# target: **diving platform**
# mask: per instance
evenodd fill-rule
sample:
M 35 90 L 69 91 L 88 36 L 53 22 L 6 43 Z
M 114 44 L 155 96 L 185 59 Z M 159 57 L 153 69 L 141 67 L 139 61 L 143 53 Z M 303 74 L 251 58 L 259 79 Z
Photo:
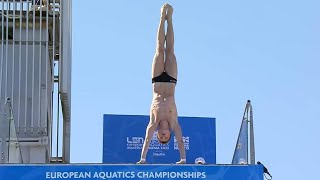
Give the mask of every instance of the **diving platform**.
M 209 165 L 187 164 L 183 165 L 169 164 L 144 164 L 140 165 L 132 164 L 16 164 L 18 165 L 10 164 L 2 164 L 0 167 L 0 180 L 7 180 L 34 179 L 41 180 L 56 179 L 73 180 L 77 179 L 90 180 L 123 179 L 121 180 L 129 179 L 134 180 L 138 179 L 153 180 L 165 179 L 170 180 L 200 179 L 205 180 L 263 180 L 263 165 Z

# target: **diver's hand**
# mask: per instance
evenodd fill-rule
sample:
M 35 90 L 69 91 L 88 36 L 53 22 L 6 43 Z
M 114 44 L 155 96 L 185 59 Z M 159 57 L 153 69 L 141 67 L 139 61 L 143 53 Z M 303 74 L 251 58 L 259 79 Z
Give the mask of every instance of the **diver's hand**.
M 136 163 L 137 164 L 146 164 L 147 163 L 145 159 L 139 159 L 141 160 Z
M 186 159 L 181 159 L 180 161 L 176 162 L 176 164 L 186 164 Z

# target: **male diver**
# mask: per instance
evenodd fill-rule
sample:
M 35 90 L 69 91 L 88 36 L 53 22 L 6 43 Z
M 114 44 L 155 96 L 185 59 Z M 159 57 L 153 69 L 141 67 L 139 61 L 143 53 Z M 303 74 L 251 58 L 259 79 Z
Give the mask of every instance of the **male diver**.
M 142 164 L 146 163 L 146 158 L 150 142 L 154 133 L 158 128 L 157 138 L 160 143 L 165 144 L 169 142 L 172 136 L 170 130 L 172 130 L 176 138 L 180 154 L 180 161 L 176 162 L 178 164 L 186 164 L 186 155 L 182 135 L 182 131 L 178 121 L 178 115 L 174 97 L 176 82 L 177 84 L 177 64 L 174 52 L 174 36 L 172 19 L 173 11 L 172 6 L 166 3 L 161 8 L 161 13 L 160 22 L 158 27 L 156 49 L 152 65 L 152 77 L 153 97 L 150 112 L 150 120 L 146 130 L 145 140 L 143 146 L 140 160 L 137 164 Z M 167 30 L 166 35 L 164 25 L 167 20 Z

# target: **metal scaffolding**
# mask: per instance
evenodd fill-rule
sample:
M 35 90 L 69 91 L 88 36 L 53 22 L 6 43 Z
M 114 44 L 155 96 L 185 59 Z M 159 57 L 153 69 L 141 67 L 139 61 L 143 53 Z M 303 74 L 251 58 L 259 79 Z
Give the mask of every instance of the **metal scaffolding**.
M 42 163 L 59 162 L 68 163 L 70 159 L 70 125 L 71 115 L 70 111 L 71 107 L 71 73 L 72 23 L 71 14 L 72 0 L 1 0 L 0 9 L 0 116 L 1 120 L 0 129 L 0 141 L 3 142 L 8 142 L 9 134 L 5 131 L 8 126 L 5 116 L 5 105 L 9 97 L 12 108 L 12 117 L 14 120 L 15 129 L 21 155 L 21 162 L 26 163 Z M 5 156 L 0 162 L 5 163 L 9 163 L 9 156 Z M 4 152 L 4 143 L 0 147 L 0 151 Z M 54 148 L 56 152 L 52 154 Z

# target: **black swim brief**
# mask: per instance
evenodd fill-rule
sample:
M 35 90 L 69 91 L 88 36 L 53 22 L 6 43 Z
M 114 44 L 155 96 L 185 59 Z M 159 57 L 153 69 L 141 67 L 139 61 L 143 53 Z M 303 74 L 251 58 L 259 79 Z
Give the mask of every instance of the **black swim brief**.
M 162 74 L 156 77 L 152 78 L 152 83 L 159 82 L 164 82 L 175 83 L 175 84 L 177 83 L 177 79 L 174 78 L 169 75 L 165 72 L 162 73 Z

